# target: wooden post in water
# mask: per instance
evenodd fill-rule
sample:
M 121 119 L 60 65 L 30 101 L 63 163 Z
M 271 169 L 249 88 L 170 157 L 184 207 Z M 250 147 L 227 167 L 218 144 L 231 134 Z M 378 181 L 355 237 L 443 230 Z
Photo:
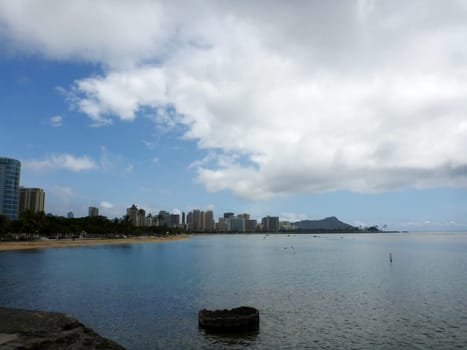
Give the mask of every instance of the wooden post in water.
M 392 254 L 390 251 L 389 256 L 389 260 L 391 264 L 392 262 Z

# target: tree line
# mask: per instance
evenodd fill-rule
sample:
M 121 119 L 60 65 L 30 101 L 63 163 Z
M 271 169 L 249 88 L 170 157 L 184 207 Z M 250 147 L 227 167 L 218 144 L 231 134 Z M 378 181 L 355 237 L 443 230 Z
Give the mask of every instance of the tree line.
M 0 214 L 0 235 L 4 237 L 21 235 L 21 237 L 30 238 L 36 236 L 55 237 L 57 238 L 84 235 L 97 235 L 101 236 L 122 235 L 164 234 L 172 234 L 182 232 L 181 228 L 170 228 L 166 226 L 156 227 L 138 227 L 134 226 L 127 215 L 120 218 L 110 219 L 104 216 L 73 218 L 67 218 L 41 212 L 35 213 L 31 211 L 23 211 L 17 220 L 11 220 L 6 216 Z

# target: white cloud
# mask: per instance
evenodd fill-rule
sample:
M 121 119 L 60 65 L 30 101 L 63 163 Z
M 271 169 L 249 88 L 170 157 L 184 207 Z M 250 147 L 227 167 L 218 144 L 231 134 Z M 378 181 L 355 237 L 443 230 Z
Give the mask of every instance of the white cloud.
M 166 28 L 171 25 L 163 15 L 163 5 L 157 1 L 147 0 L 140 0 L 133 2 L 107 0 L 96 2 L 89 0 L 84 0 L 77 3 L 73 1 L 47 0 L 40 3 L 28 0 L 2 1 L 0 15 L 6 36 L 13 42 L 18 49 L 25 49 L 30 52 L 39 52 L 51 58 L 68 59 L 80 59 L 119 65 L 130 64 L 143 59 L 151 59 L 153 55 L 158 54 L 158 49 L 166 43 Z
M 91 158 L 85 155 L 83 156 L 76 156 L 69 154 L 52 154 L 43 159 L 37 160 L 26 160 L 22 161 L 23 166 L 34 171 L 61 170 L 67 170 L 76 172 L 80 171 L 96 169 L 97 165 L 95 161 Z
M 53 127 L 61 127 L 63 123 L 63 117 L 59 115 L 56 115 L 49 118 L 49 124 Z
M 99 213 L 100 215 L 105 216 L 110 219 L 116 218 L 120 218 L 124 215 L 126 214 L 126 208 L 125 206 L 118 203 L 111 202 L 106 200 L 102 200 L 99 204 Z
M 37 51 L 48 57 L 63 59 L 79 59 L 102 63 L 103 74 L 77 80 L 72 89 L 73 103 L 97 125 L 110 124 L 115 119 L 132 122 L 143 110 L 153 111 L 155 123 L 171 128 L 181 124 L 186 131 L 183 137 L 197 140 L 200 148 L 210 150 L 210 160 L 193 163 L 198 173 L 197 180 L 211 191 L 229 189 L 240 197 L 263 198 L 294 193 L 345 189 L 353 191 L 384 191 L 404 187 L 467 186 L 467 153 L 459 151 L 467 148 L 467 49 L 464 43 L 467 38 L 466 7 L 464 2 L 454 1 L 441 5 L 436 1 L 390 2 L 364 1 L 232 2 L 212 1 L 178 2 L 138 1 L 137 5 L 119 1 L 81 2 L 45 1 L 40 5 L 26 0 L 2 3 L 0 9 L 3 34 L 20 49 Z
M 115 207 L 116 206 L 112 203 L 107 201 L 101 201 L 100 203 L 100 207 L 104 208 L 105 209 L 111 209 Z
M 280 217 L 279 215 L 281 221 L 298 222 L 298 221 L 310 219 L 309 218 L 307 215 L 299 213 L 285 212 L 284 213 L 280 213 Z
M 130 121 L 134 119 L 136 113 L 141 106 L 151 106 L 153 107 L 162 106 L 168 101 L 164 99 L 165 89 L 163 73 L 158 67 L 149 67 L 142 69 L 137 69 L 111 72 L 104 77 L 93 77 L 77 81 L 74 90 L 76 104 L 79 109 L 90 117 L 94 122 L 108 124 L 110 119 L 105 116 L 116 115 L 122 120 Z

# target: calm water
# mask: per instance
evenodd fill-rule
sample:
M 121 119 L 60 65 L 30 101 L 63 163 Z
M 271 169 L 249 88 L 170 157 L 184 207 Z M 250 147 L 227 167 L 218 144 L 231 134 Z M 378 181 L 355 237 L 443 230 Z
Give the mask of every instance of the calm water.
M 181 241 L 127 245 L 49 249 L 0 253 L 0 305 L 16 307 L 60 311 L 72 314 L 97 331 L 131 349 L 280 349 L 390 349 L 399 348 L 414 349 L 467 348 L 467 234 L 379 234 L 375 235 L 295 235 L 233 235 L 201 236 Z M 198 329 L 197 312 L 203 308 L 227 308 L 249 304 L 260 309 L 261 325 L 259 334 L 239 338 L 211 336 Z M 392 252 L 393 262 L 389 263 L 388 252 Z

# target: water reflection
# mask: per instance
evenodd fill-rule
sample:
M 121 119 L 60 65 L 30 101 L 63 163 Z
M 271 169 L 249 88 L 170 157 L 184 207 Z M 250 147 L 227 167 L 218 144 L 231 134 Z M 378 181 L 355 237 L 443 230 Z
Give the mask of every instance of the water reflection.
M 19 255 L 40 255 L 44 254 L 45 250 L 46 249 L 25 249 L 23 250 L 19 250 L 9 253 L 15 253 Z M 6 253 L 4 254 L 9 254 L 7 253 Z
M 78 248 L 82 248 L 87 249 L 102 250 L 131 250 L 136 249 L 138 248 L 138 244 L 123 243 L 119 244 L 103 244 L 91 246 L 82 246 Z

